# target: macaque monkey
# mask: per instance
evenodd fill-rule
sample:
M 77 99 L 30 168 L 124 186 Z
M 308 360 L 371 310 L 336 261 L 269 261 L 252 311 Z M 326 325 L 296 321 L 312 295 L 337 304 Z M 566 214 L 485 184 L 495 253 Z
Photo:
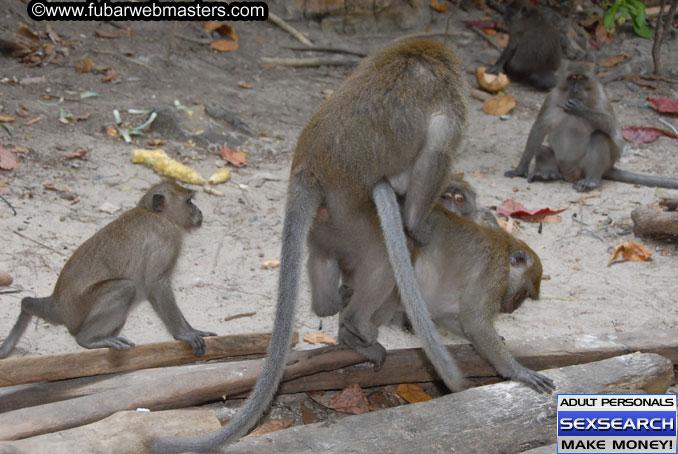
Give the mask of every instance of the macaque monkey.
M 500 228 L 491 212 L 476 210 L 475 193 L 465 180 L 453 180 L 439 199 L 438 204 L 428 218 L 431 228 L 431 240 L 423 247 L 410 240 L 416 276 L 433 321 L 451 331 L 469 339 L 479 354 L 488 360 L 503 377 L 523 382 L 539 392 L 551 391 L 554 385 L 550 379 L 521 365 L 511 356 L 494 328 L 493 319 L 499 312 L 513 313 L 527 297 L 538 299 L 543 267 L 536 253 L 527 245 Z M 361 250 L 356 250 L 345 246 L 355 243 L 356 239 L 352 234 L 341 236 L 332 231 L 325 217 L 316 217 L 309 240 L 310 250 L 330 251 L 341 268 L 335 279 L 314 271 L 311 254 L 308 265 L 311 279 L 314 311 L 329 315 L 340 312 L 354 311 L 369 320 L 375 328 L 390 321 L 401 307 L 394 279 L 389 276 L 387 263 L 373 261 L 386 253 L 378 251 L 384 247 L 372 236 L 361 238 Z M 339 340 L 365 356 L 379 368 L 385 358 L 385 349 L 375 340 L 369 344 L 345 340 L 346 328 L 343 324 L 340 328 Z M 449 199 L 458 201 L 454 211 L 447 209 Z M 374 305 L 364 304 L 374 298 L 384 302 Z M 344 284 L 336 290 L 340 273 Z M 315 286 L 322 288 L 324 295 L 316 291 Z
M 305 243 L 312 223 L 322 203 L 326 208 L 330 228 L 340 236 L 354 235 L 356 250 L 365 247 L 361 228 L 369 238 L 383 245 L 384 255 L 380 264 L 390 262 L 392 267 L 383 267 L 393 280 L 394 275 L 404 305 L 428 355 L 448 387 L 459 390 L 463 387 L 463 379 L 452 357 L 442 344 L 419 290 L 408 250 L 406 233 L 423 245 L 431 234 L 425 220 L 442 191 L 461 143 L 467 115 L 466 87 L 460 63 L 452 51 L 442 44 L 428 40 L 409 40 L 386 47 L 363 61 L 354 72 L 315 113 L 300 135 L 293 160 L 283 229 L 279 286 L 274 328 L 262 374 L 240 412 L 215 434 L 185 439 L 156 439 L 150 444 L 157 453 L 209 451 L 221 444 L 233 441 L 254 425 L 273 398 L 283 372 L 292 332 Z M 341 320 L 358 342 L 371 343 L 376 334 L 363 318 L 352 318 L 349 314 Z M 404 197 L 402 213 L 396 198 L 396 193 Z
M 528 181 L 561 179 L 573 183 L 574 190 L 584 192 L 599 187 L 602 178 L 634 184 L 672 188 L 678 188 L 678 179 L 636 174 L 615 168 L 614 164 L 619 158 L 624 146 L 621 130 L 603 87 L 596 76 L 593 63 L 574 62 L 569 64 L 558 83 L 548 95 L 529 134 L 520 162 L 516 168 L 505 172 L 505 176 L 512 177 L 518 176 L 527 177 Z M 534 173 L 528 176 L 529 165 L 534 157 L 535 161 Z M 542 145 L 546 137 L 549 145 Z
M 22 299 L 20 317 L 0 348 L 0 358 L 7 357 L 25 330 L 32 316 L 37 316 L 51 323 L 65 325 L 81 347 L 89 348 L 111 348 L 126 351 L 135 345 L 129 339 L 119 336 L 133 303 L 148 299 L 174 338 L 189 343 L 195 355 L 202 355 L 206 347 L 203 337 L 217 334 L 195 329 L 187 322 L 176 303 L 170 283 L 173 270 L 180 252 L 184 233 L 200 226 L 202 222 L 202 213 L 192 202 L 193 192 L 173 182 L 162 182 L 151 187 L 137 205 L 97 232 L 77 249 L 62 270 L 51 296 L 40 298 L 26 297 Z
M 331 246 L 338 243 L 337 238 L 338 233 L 329 222 L 329 216 L 326 206 L 320 206 L 312 225 L 308 240 L 309 254 L 307 265 L 311 290 L 312 307 L 317 316 L 324 317 L 334 315 L 343 309 L 353 293 L 352 289 L 345 285 L 339 285 L 342 268 L 337 258 L 344 256 L 343 248 Z M 452 174 L 448 185 L 438 199 L 438 204 L 453 212 L 465 217 L 472 218 L 476 215 L 476 194 L 470 184 L 463 179 L 463 174 Z M 349 236 L 349 244 L 353 243 Z M 347 268 L 345 263 L 343 269 Z
M 487 73 L 495 74 L 503 70 L 512 79 L 526 82 L 538 89 L 545 90 L 552 88 L 556 83 L 555 72 L 561 64 L 561 46 L 558 32 L 546 16 L 537 7 L 526 0 L 515 0 L 507 6 L 504 17 L 509 29 L 509 41 L 496 63 L 487 69 Z
M 520 364 L 511 356 L 494 327 L 493 318 L 499 313 L 513 313 L 526 298 L 538 299 L 542 273 L 542 267 L 539 257 L 529 246 L 498 227 L 481 225 L 438 206 L 433 211 L 429 217 L 433 234 L 428 244 L 421 246 L 413 245 L 413 252 L 415 272 L 426 303 L 434 322 L 440 326 L 470 340 L 475 350 L 489 362 L 501 376 L 525 383 L 539 392 L 550 392 L 554 387 L 552 380 Z M 374 324 L 379 325 L 389 322 L 401 306 L 395 289 L 391 296 L 373 316 Z M 379 265 L 365 262 L 364 267 Z M 360 280 L 362 275 L 359 270 L 355 275 Z

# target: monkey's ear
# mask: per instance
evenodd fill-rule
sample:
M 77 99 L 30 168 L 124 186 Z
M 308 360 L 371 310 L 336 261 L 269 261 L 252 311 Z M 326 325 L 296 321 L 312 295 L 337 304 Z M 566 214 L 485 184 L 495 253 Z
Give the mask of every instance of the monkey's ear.
M 161 193 L 157 193 L 152 195 L 152 206 L 153 210 L 158 212 L 162 212 L 166 209 L 167 201 L 165 195 Z
M 514 267 L 517 266 L 524 266 L 527 262 L 527 254 L 522 250 L 517 250 L 519 251 L 515 251 L 510 254 L 510 265 Z

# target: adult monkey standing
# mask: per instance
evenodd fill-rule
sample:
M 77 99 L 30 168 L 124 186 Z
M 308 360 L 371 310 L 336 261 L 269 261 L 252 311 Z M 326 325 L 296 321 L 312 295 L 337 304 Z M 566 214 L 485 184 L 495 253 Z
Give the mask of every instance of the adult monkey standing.
M 322 202 L 326 205 L 331 221 L 339 232 L 347 225 L 372 219 L 376 207 L 390 261 L 404 305 L 429 357 L 448 387 L 455 390 L 463 388 L 461 374 L 434 327 L 415 278 L 395 192 L 404 195 L 404 226 L 409 235 L 424 244 L 430 234 L 425 220 L 440 195 L 449 175 L 452 162 L 461 143 L 467 115 L 466 87 L 460 63 L 452 51 L 442 44 L 428 40 L 413 40 L 387 47 L 365 60 L 313 116 L 300 135 L 292 165 L 283 232 L 279 286 L 274 329 L 261 377 L 240 412 L 218 432 L 203 437 L 153 440 L 152 447 L 157 453 L 203 452 L 235 440 L 254 425 L 268 406 L 275 393 L 283 372 L 292 331 L 305 242 L 312 222 Z

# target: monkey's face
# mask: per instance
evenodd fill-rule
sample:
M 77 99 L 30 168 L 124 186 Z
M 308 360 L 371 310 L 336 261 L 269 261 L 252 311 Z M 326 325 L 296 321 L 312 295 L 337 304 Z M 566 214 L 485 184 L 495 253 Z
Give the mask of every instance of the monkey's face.
M 510 271 L 509 272 L 509 285 L 502 301 L 500 311 L 504 313 L 511 313 L 518 309 L 525 299 L 529 298 L 534 299 L 538 299 L 542 274 L 542 267 L 539 257 L 526 245 L 524 245 L 525 249 L 514 250 L 510 255 L 509 260 Z
M 461 216 L 469 218 L 475 214 L 475 195 L 464 188 L 454 185 L 450 185 L 445 190 L 439 199 L 439 203 L 448 210 Z
M 185 199 L 183 203 L 184 203 L 187 215 L 186 223 L 184 224 L 185 228 L 196 228 L 201 226 L 203 218 L 201 210 L 194 204 L 192 200 L 194 195 L 194 191 L 191 191 L 189 196 Z

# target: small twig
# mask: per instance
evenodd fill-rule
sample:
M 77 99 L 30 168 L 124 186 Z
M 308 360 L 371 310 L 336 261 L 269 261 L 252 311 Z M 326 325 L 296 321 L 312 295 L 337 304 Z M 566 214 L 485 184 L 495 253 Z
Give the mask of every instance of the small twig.
M 361 52 L 343 48 L 323 47 L 302 47 L 286 46 L 282 46 L 282 48 L 296 51 L 309 52 L 307 51 L 316 52 L 335 53 L 353 55 L 360 57 L 366 57 L 368 54 Z
M 272 22 L 279 27 L 290 34 L 295 38 L 304 44 L 308 46 L 313 46 L 313 43 L 297 30 L 286 22 L 281 18 L 273 13 L 269 11 L 268 20 Z
M 68 257 L 66 255 L 59 251 L 41 242 L 27 236 L 17 231 L 13 230 L 13 233 L 25 239 L 35 243 L 43 247 L 64 257 Z
M 395 38 L 391 42 L 398 42 L 411 39 L 427 38 L 438 37 L 446 37 L 456 33 L 449 33 L 444 30 L 442 31 L 435 31 L 415 33 L 401 36 Z M 369 37 L 371 35 L 361 35 L 365 37 Z M 372 35 L 377 37 L 380 35 Z
M 357 64 L 361 61 L 356 58 L 345 59 L 325 58 L 317 57 L 319 58 L 276 58 L 262 57 L 261 60 L 263 64 L 271 64 L 283 66 L 300 67 L 334 66 L 348 66 Z
M 664 124 L 668 126 L 674 133 L 674 134 L 678 135 L 678 129 L 671 124 L 665 120 L 660 118 L 659 121 Z
M 155 69 L 144 63 L 123 55 L 118 54 L 110 51 L 101 50 L 97 49 L 90 49 L 91 52 L 98 54 L 109 55 L 114 56 L 129 62 L 143 67 L 147 69 L 152 72 L 155 72 Z
M 16 217 L 17 213 L 15 209 L 12 205 L 4 196 L 0 195 L 0 199 L 1 199 L 12 209 L 14 217 L 15 215 Z
M 181 39 L 198 44 L 209 45 L 212 41 L 213 40 L 207 39 L 200 39 L 187 36 L 182 34 L 176 33 L 174 36 Z
M 256 315 L 256 312 L 249 312 L 247 313 L 243 313 L 234 315 L 227 317 L 224 318 L 223 321 L 226 322 L 241 318 L 250 317 Z
M 490 43 L 491 45 L 501 52 L 503 52 L 503 48 L 496 43 L 488 36 L 480 30 L 474 26 L 468 25 L 468 29 L 469 28 L 474 32 Z
M 464 0 L 458 0 L 457 3 L 453 9 L 450 13 L 446 22 L 445 33 L 445 37 L 444 41 L 446 45 L 447 41 L 447 40 L 449 36 L 449 28 L 451 20 L 456 14 L 458 11 L 463 1 Z

